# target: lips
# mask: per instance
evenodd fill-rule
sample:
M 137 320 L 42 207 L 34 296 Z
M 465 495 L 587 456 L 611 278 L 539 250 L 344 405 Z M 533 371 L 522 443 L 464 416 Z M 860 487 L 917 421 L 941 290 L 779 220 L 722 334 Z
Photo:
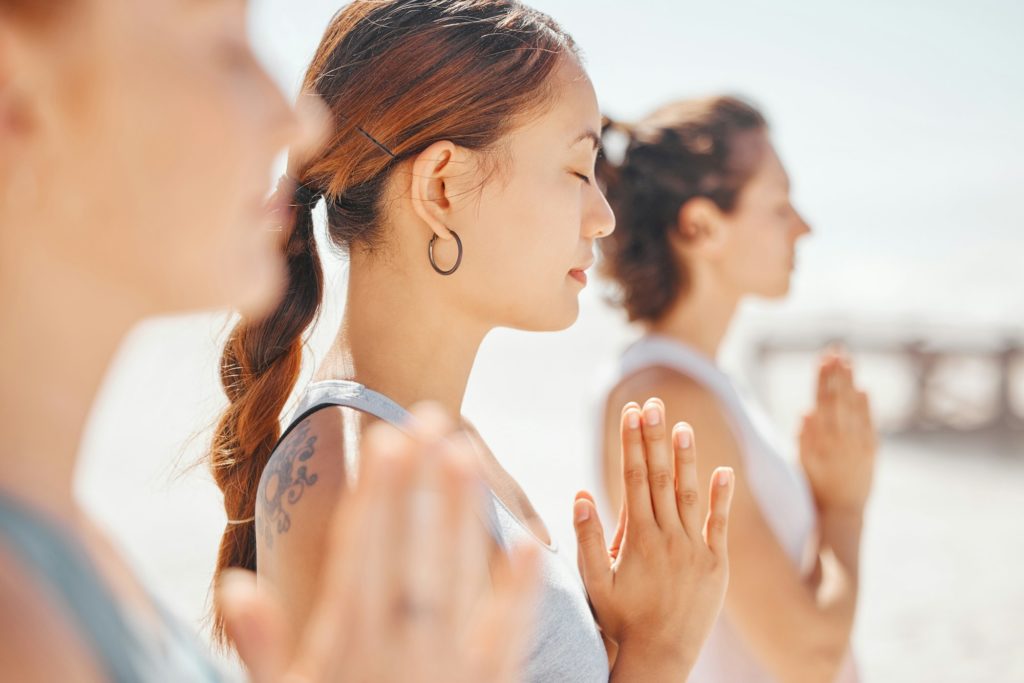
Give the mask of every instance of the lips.
M 594 265 L 594 261 L 592 260 L 580 267 L 574 268 L 569 271 L 569 276 L 586 286 L 588 279 L 586 271 Z

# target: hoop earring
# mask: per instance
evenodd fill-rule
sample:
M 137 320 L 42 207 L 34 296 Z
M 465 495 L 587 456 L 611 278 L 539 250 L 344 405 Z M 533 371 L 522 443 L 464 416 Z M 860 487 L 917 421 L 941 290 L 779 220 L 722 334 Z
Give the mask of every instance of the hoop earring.
M 436 272 L 443 276 L 450 276 L 460 267 L 463 255 L 463 246 L 459 236 L 454 230 L 449 230 L 454 238 L 456 243 L 458 252 L 455 264 L 449 270 L 444 270 L 437 265 L 434 255 L 434 244 L 438 238 L 438 234 L 434 234 L 429 243 L 428 248 L 428 257 L 431 265 Z

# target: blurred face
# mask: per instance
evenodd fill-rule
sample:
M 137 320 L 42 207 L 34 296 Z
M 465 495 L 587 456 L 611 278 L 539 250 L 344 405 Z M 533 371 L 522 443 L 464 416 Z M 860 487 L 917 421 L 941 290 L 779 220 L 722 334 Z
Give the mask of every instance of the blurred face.
M 780 297 L 788 294 L 792 272 L 795 266 L 795 248 L 798 240 L 811 231 L 790 201 L 790 185 L 788 176 L 771 144 L 765 141 L 761 160 L 754 174 L 740 192 L 736 206 L 732 212 L 720 216 L 723 232 L 723 243 L 717 257 L 718 271 L 728 286 L 734 288 L 737 294 L 770 297 Z
M 459 231 L 465 246 L 465 258 L 458 275 L 460 305 L 469 307 L 474 315 L 492 325 L 529 330 L 557 330 L 569 326 L 579 314 L 578 296 L 587 283 L 586 270 L 593 264 L 595 240 L 612 233 L 615 218 L 593 178 L 602 119 L 593 86 L 577 61 L 567 59 L 552 76 L 555 101 L 531 120 L 512 132 L 502 143 L 500 168 L 478 193 L 479 197 L 453 216 L 452 228 Z M 451 254 L 438 258 L 443 264 L 453 262 Z
M 25 33 L 18 45 L 25 57 L 5 93 L 24 125 L 4 127 L 2 134 L 17 158 L 1 161 L 4 187 L 29 187 L 31 191 L 15 193 L 23 221 L 17 235 L 7 235 L 17 249 L 40 249 L 54 268 L 74 268 L 143 314 L 233 305 L 259 309 L 274 300 L 282 282 L 283 266 L 264 200 L 273 159 L 296 131 L 291 111 L 249 50 L 245 30 L 245 4 L 240 0 L 81 0 L 48 30 Z

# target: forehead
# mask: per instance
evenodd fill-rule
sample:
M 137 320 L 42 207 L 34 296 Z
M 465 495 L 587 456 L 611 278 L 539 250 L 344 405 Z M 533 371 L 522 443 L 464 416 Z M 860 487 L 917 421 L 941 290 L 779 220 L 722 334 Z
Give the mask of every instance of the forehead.
M 595 91 L 587 74 L 575 59 L 564 59 L 551 74 L 550 99 L 540 111 L 532 115 L 510 135 L 512 146 L 525 145 L 549 146 L 549 151 L 560 151 L 572 147 L 586 130 L 599 133 L 601 124 L 601 115 Z M 593 151 L 593 145 L 589 143 L 579 143 L 580 150 Z
M 589 76 L 576 59 L 564 59 L 552 75 L 553 100 L 550 114 L 554 122 L 561 125 L 565 133 L 576 138 L 585 127 L 600 131 L 601 115 L 595 90 Z
M 790 183 L 788 174 L 781 160 L 767 135 L 763 133 L 763 141 L 756 148 L 757 159 L 754 173 L 750 178 L 749 184 L 768 189 L 779 189 L 788 190 Z

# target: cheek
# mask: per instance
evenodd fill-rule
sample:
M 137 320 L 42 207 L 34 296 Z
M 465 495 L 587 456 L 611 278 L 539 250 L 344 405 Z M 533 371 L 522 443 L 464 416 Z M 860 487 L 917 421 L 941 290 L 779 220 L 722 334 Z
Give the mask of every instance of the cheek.
M 180 66 L 172 70 L 169 66 L 159 88 L 138 89 L 136 98 L 125 109 L 135 114 L 134 139 L 119 162 L 120 173 L 131 173 L 135 209 L 142 220 L 144 246 L 161 256 L 158 271 L 166 274 L 167 284 L 185 283 L 167 304 L 174 306 L 219 306 L 235 302 L 253 282 L 252 271 L 259 272 L 267 267 L 267 251 L 256 238 L 261 218 L 262 173 L 270 164 L 249 150 L 261 149 L 259 131 L 251 125 L 230 91 L 222 87 L 202 68 L 189 73 Z
M 488 200 L 478 219 L 479 228 L 486 243 L 485 248 L 489 259 L 511 266 L 510 270 L 528 272 L 533 279 L 549 283 L 554 279 L 561 280 L 575 263 L 580 237 L 580 213 L 579 194 L 563 184 L 530 180 L 526 182 L 519 181 L 506 187 L 500 196 Z
M 475 233 L 472 242 L 466 241 L 466 274 L 464 294 L 469 300 L 484 299 L 478 303 L 499 324 L 525 329 L 558 329 L 571 323 L 578 289 L 568 278 L 568 271 L 577 264 L 580 238 L 579 195 L 562 185 L 521 182 L 506 187 L 498 196 L 486 196 L 480 205 L 480 210 L 469 219 Z

